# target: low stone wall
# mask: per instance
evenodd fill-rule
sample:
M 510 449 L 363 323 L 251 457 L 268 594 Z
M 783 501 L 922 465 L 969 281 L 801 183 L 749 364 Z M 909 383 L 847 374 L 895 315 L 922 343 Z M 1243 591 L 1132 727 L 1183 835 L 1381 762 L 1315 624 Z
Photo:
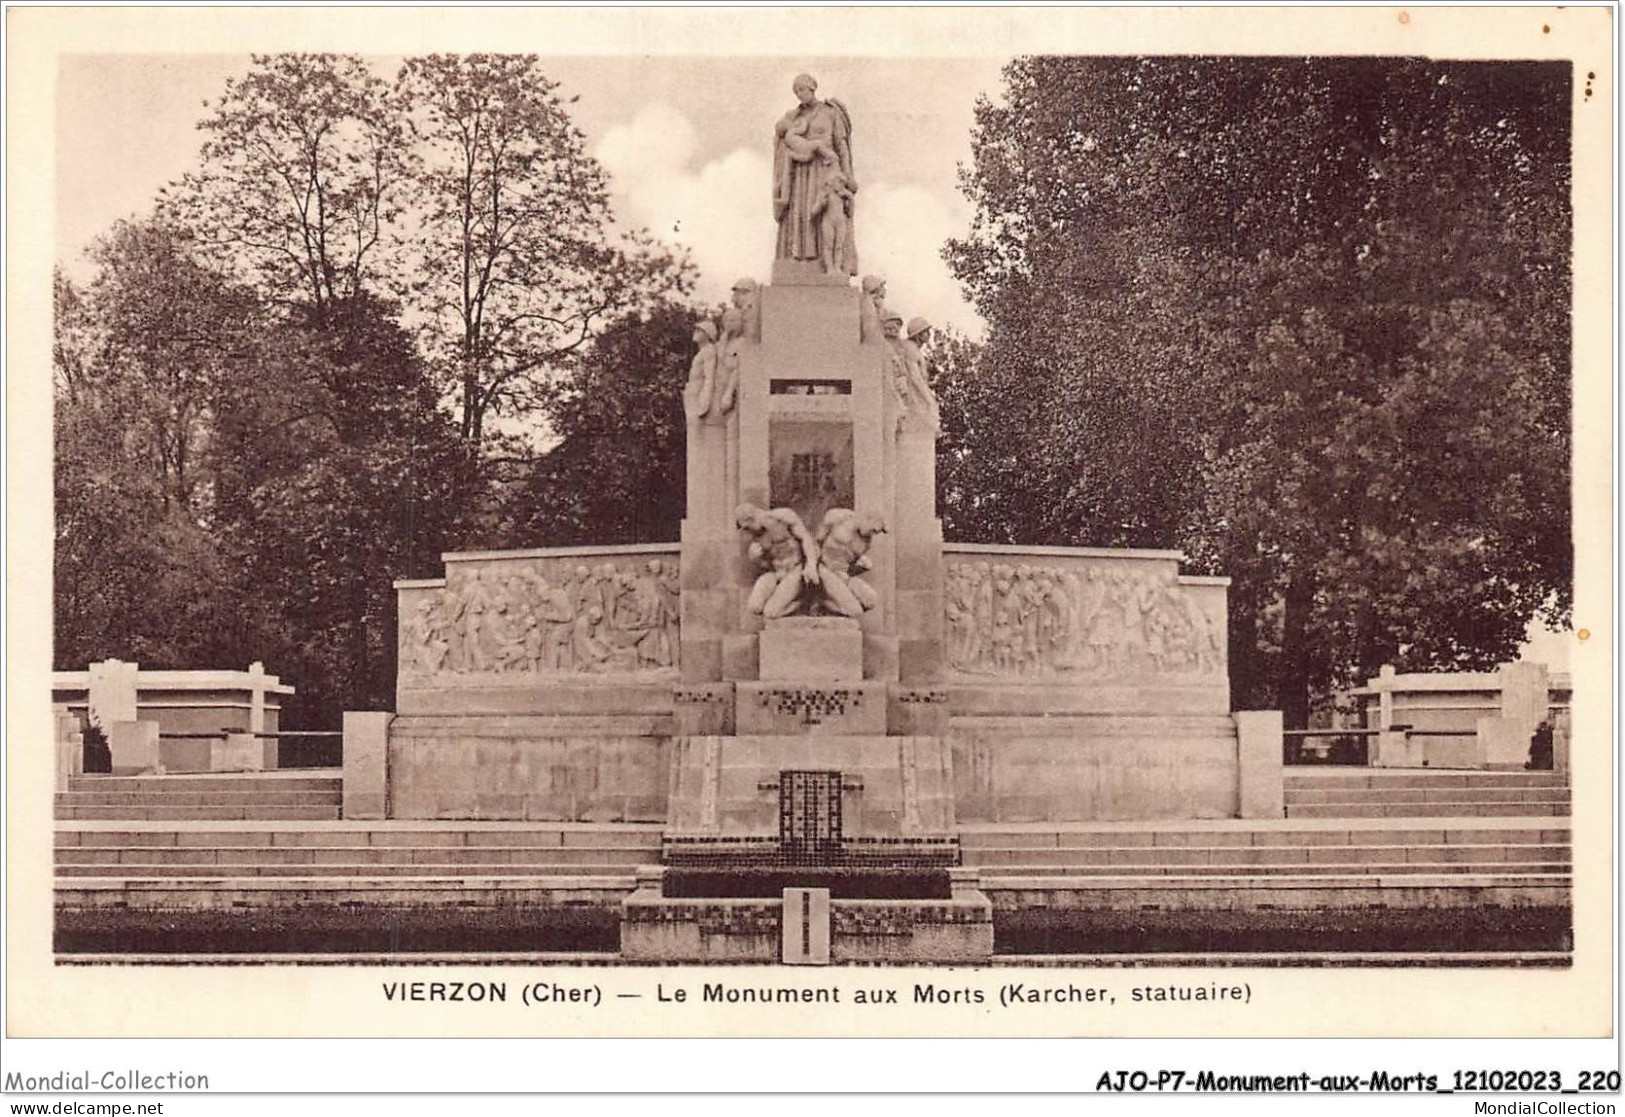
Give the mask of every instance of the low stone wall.
M 1240 808 L 1236 728 L 1231 716 L 1081 716 L 1039 717 L 954 717 L 950 731 L 957 819 L 959 823 L 1115 820 L 1236 817 Z
M 530 716 L 399 716 L 389 727 L 388 757 L 390 817 L 426 819 L 498 819 L 591 822 L 661 822 L 667 817 L 669 737 L 649 732 L 658 726 L 648 718 L 601 718 L 589 727 L 580 720 Z

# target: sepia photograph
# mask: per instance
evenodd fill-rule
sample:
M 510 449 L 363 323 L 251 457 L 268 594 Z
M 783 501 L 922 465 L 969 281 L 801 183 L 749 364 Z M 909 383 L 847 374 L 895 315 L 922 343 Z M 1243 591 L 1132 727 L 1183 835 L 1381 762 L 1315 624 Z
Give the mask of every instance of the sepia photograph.
M 257 39 L 251 27 L 185 48 L 62 47 L 51 65 L 49 223 L 38 231 L 49 369 L 25 414 L 45 455 L 29 465 L 50 537 L 32 539 L 44 624 L 8 640 L 48 689 L 54 749 L 10 736 L 46 780 L 10 781 L 12 821 L 43 854 L 41 981 L 87 990 L 361 981 L 373 1013 L 412 1002 L 615 1001 L 642 1012 L 680 987 L 697 1006 L 845 1005 L 884 984 L 920 1011 L 1085 1003 L 1224 1012 L 1268 982 L 1456 982 L 1510 988 L 1611 973 L 1612 629 L 1606 248 L 1589 319 L 1577 317 L 1577 208 L 1606 233 L 1609 150 L 1580 151 L 1580 115 L 1601 104 L 1597 63 L 1574 61 L 1595 12 L 1505 8 L 1488 49 L 1402 47 L 1410 22 L 1466 26 L 1466 10 L 1365 8 L 1374 41 L 1196 36 L 1164 10 L 1162 38 L 1016 35 L 1009 50 L 942 46 L 946 12 L 857 12 L 926 40 L 880 56 L 776 37 L 748 22 L 729 51 L 548 39 L 549 12 L 479 50 L 427 34 Z M 797 1022 L 781 1015 L 585 1026 L 641 1034 L 861 1034 L 893 1024 Z M 1383 1033 L 1507 1030 L 1444 998 L 1425 1020 L 1392 1019 Z M 1544 1034 L 1606 1034 L 1612 977 L 1560 1022 Z M 1062 1017 L 943 1018 L 948 1034 L 1069 1029 Z M 1577 862 L 1589 859 L 1590 926 L 1576 916 Z M 1603 428 L 1576 439 L 1581 390 Z M 1285 1019 L 1242 1029 L 1309 1036 Z M 1573 816 L 1591 787 L 1590 839 Z

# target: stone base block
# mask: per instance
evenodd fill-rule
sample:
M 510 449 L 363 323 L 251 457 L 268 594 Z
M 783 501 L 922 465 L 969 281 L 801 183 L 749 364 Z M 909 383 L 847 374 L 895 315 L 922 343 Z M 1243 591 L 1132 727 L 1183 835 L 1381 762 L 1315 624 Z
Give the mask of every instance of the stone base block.
M 161 771 L 159 744 L 159 724 L 151 721 L 116 721 L 109 726 L 107 732 L 112 774 L 117 775 L 151 773 Z
M 1480 738 L 1459 738 L 1429 737 L 1423 734 L 1408 735 L 1397 732 L 1384 732 L 1373 740 L 1370 764 L 1375 767 L 1465 769 L 1481 769 L 1486 767 L 1485 750 Z M 1527 742 L 1525 742 L 1525 754 L 1514 767 L 1521 768 L 1527 756 Z
M 1474 759 L 1478 763 L 1461 766 L 1521 768 L 1529 761 L 1532 733 L 1518 720 L 1505 717 L 1482 718 L 1477 721 L 1477 739 L 1460 738 L 1449 741 L 1457 746 L 1459 751 Z M 1472 746 L 1470 752 L 1460 746 Z
M 887 733 L 893 736 L 929 736 L 946 737 L 949 731 L 949 692 L 944 687 L 914 687 L 894 684 L 887 689 Z
M 759 636 L 759 678 L 765 680 L 791 679 L 800 682 L 841 682 L 862 680 L 864 672 L 864 639 L 856 621 L 848 618 L 822 617 L 813 618 L 794 617 L 769 621 Z
M 212 743 L 209 759 L 209 770 L 214 771 L 257 771 L 263 768 L 265 757 L 265 750 L 258 738 L 248 733 L 230 733 L 221 741 Z
M 782 896 L 781 961 L 790 965 L 828 965 L 831 959 L 831 897 L 829 888 L 784 888 Z
M 657 887 L 642 886 L 623 902 L 620 931 L 621 959 L 628 961 L 653 962 L 774 962 L 780 959 L 782 900 L 669 900 L 662 897 Z
M 381 819 L 387 814 L 389 781 L 389 732 L 393 714 L 381 711 L 344 711 L 342 721 L 343 734 L 342 815 L 345 819 Z
M 674 688 L 674 733 L 680 737 L 705 736 L 728 736 L 734 733 L 735 720 L 734 713 L 735 689 L 733 683 L 685 684 Z
M 829 902 L 829 961 L 836 964 L 888 963 L 987 964 L 993 949 L 992 903 L 980 889 L 956 886 L 948 900 L 837 900 Z M 621 959 L 642 962 L 779 962 L 785 949 L 785 905 L 783 899 L 665 899 L 654 886 L 640 882 L 640 887 L 622 903 Z
M 838 683 L 762 682 L 738 683 L 735 719 L 739 735 L 831 734 L 836 735 L 885 734 L 887 721 L 886 684 L 858 682 Z

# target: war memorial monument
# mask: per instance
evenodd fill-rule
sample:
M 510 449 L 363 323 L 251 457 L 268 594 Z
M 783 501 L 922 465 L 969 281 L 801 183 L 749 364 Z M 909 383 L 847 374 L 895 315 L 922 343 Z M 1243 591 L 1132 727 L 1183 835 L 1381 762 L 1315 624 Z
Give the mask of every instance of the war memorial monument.
M 223 839 L 208 881 L 59 877 L 58 914 L 109 906 L 291 907 L 480 905 L 524 914 L 567 907 L 613 913 L 625 961 L 979 963 L 993 957 L 996 919 L 1054 910 L 1462 909 L 1474 905 L 1559 908 L 1567 904 L 1567 833 L 1560 820 L 1460 818 L 1513 776 L 1367 773 L 1298 778 L 1302 821 L 1292 824 L 1279 712 L 1230 710 L 1226 650 L 1228 578 L 1183 574 L 1178 551 L 945 543 L 934 500 L 938 412 L 921 348 L 930 326 L 899 311 L 910 295 L 862 269 L 863 195 L 850 137 L 863 123 L 804 74 L 793 81 L 796 103 L 773 127 L 772 274 L 736 282 L 728 309 L 694 325 L 695 354 L 685 390 L 687 505 L 678 542 L 445 554 L 444 578 L 398 581 L 399 669 L 395 710 L 345 715 L 341 817 L 306 835 L 264 839 L 265 874 L 251 873 L 252 842 Z M 101 864 L 87 837 L 58 835 L 69 863 Z
M 1243 801 L 1243 755 L 1226 701 L 1224 579 L 1181 576 L 1176 552 L 945 545 L 935 507 L 937 409 L 918 344 L 926 325 L 893 311 L 883 277 L 859 277 L 860 201 L 847 108 L 796 78 L 797 105 L 775 125 L 772 206 L 778 232 L 770 280 L 741 279 L 721 319 L 696 323 L 694 360 L 687 387 L 687 503 L 680 544 L 448 555 L 444 580 L 400 582 L 401 649 L 398 706 L 387 732 L 387 789 L 364 806 L 392 818 L 664 822 L 663 866 L 646 871 L 626 905 L 621 937 L 627 957 L 705 960 L 777 957 L 793 904 L 807 906 L 831 957 L 974 962 L 992 953 L 991 908 L 972 870 L 958 867 L 957 828 L 962 822 L 1226 817 L 1280 806 Z

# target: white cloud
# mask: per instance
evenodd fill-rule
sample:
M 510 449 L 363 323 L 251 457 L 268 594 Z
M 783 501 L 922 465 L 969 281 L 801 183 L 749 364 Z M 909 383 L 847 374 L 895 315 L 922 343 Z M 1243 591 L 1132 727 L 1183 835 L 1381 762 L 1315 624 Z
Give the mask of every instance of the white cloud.
M 682 113 L 663 105 L 648 105 L 629 123 L 608 130 L 595 153 L 610 173 L 618 212 L 632 225 L 646 226 L 656 238 L 689 248 L 700 273 L 699 296 L 708 301 L 724 301 L 734 281 L 749 274 L 765 280 L 771 264 L 771 166 L 766 155 L 741 148 L 693 168 L 694 127 Z
M 645 226 L 660 239 L 688 247 L 700 272 L 699 297 L 709 301 L 723 301 L 736 278 L 748 275 L 767 281 L 772 263 L 771 165 L 767 152 L 741 148 L 694 167 L 695 128 L 687 116 L 665 104 L 648 104 L 630 122 L 608 129 L 594 153 L 610 173 L 618 212 L 631 224 Z M 863 271 L 888 277 L 888 302 L 907 315 L 980 333 L 980 321 L 962 298 L 939 253 L 944 240 L 966 228 L 966 221 L 950 207 L 957 195 L 946 200 L 921 187 L 865 184 L 857 197 L 858 254 Z
M 983 327 L 979 318 L 961 296 L 958 282 L 952 277 L 940 252 L 947 238 L 963 234 L 969 222 L 937 194 L 915 186 L 895 186 L 881 182 L 860 189 L 857 216 L 859 259 L 863 272 L 887 276 L 887 305 L 908 317 L 923 316 L 936 326 L 951 325 L 963 332 L 980 336 Z

